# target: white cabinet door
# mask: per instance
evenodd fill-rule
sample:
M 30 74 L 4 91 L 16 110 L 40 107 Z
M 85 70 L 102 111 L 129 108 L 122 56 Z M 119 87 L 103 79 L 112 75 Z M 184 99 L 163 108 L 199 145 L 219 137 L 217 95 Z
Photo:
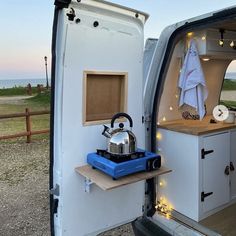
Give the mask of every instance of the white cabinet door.
M 231 134 L 231 151 L 230 156 L 231 156 L 230 160 L 233 165 L 233 166 L 230 167 L 232 168 L 234 166 L 235 169 L 236 167 L 236 131 L 232 131 Z M 236 168 L 234 171 L 231 169 L 231 175 L 230 173 L 231 179 L 231 198 L 232 200 L 236 198 Z
M 203 174 L 203 190 L 204 194 L 210 194 L 201 200 L 203 204 L 203 211 L 204 213 L 209 211 L 228 202 L 230 197 L 229 198 L 230 193 L 229 188 L 229 175 L 225 175 L 225 167 L 229 166 L 230 158 L 230 136 L 229 132 L 219 134 L 210 136 L 208 136 L 203 138 L 203 146 L 205 152 L 210 151 L 214 151 L 207 154 L 203 160 L 202 158 Z

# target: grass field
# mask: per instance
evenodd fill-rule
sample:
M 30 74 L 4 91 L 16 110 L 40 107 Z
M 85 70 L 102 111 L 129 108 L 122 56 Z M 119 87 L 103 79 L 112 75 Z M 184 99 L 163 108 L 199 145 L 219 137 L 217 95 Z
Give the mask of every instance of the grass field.
M 25 87 L 20 87 L 20 86 L 18 87 L 8 88 L 0 89 L 0 96 L 14 96 L 27 95 L 27 91 Z M 37 89 L 36 87 L 32 87 L 32 94 L 36 94 L 37 93 Z
M 232 107 L 232 108 L 236 109 L 236 101 L 227 101 L 224 100 L 220 101 L 220 104 L 224 105 L 228 107 Z
M 27 98 L 22 100 L 6 101 L 2 101 L 0 98 L 0 114 L 10 114 L 15 113 L 24 112 L 27 107 L 31 110 L 29 111 L 35 111 L 50 110 L 50 91 L 49 93 L 48 91 L 41 94 L 39 94 L 33 97 Z M 10 119 L 6 119 L 0 120 L 0 135 L 14 134 L 18 132 L 23 132 L 27 129 L 25 128 L 26 124 L 25 118 L 12 118 Z M 39 116 L 35 116 L 31 117 L 32 123 L 32 130 L 38 130 L 45 129 L 49 128 L 49 115 L 41 115 Z M 39 139 L 43 137 L 48 137 L 48 135 L 35 135 L 37 136 L 33 136 L 33 140 L 35 139 Z M 26 139 L 24 136 L 22 139 Z M 9 140 L 10 141 L 14 139 Z
M 222 90 L 236 90 L 236 80 L 225 79 L 224 81 Z

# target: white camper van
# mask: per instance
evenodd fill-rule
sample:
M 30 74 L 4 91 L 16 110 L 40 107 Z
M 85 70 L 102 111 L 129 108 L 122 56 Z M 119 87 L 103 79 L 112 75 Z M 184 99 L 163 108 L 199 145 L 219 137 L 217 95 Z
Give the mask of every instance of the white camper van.
M 70 236 L 97 235 L 108 230 L 132 221 L 135 235 L 236 235 L 233 225 L 236 218 L 236 170 L 236 123 L 219 121 L 212 116 L 214 108 L 218 105 L 223 81 L 227 67 L 236 57 L 236 31 L 236 7 L 226 9 L 201 16 L 178 23 L 165 29 L 158 40 L 149 38 L 144 49 L 144 36 L 143 31 L 148 15 L 140 11 L 99 0 L 55 0 L 55 7 L 52 48 L 52 99 L 50 173 L 51 233 L 56 236 Z M 147 159 L 145 170 L 117 178 L 113 178 L 102 171 L 104 164 L 97 161 L 95 166 L 88 165 L 88 154 L 110 148 L 109 138 L 112 134 L 106 138 L 102 136 L 103 125 L 110 127 L 111 120 L 115 113 L 128 114 L 132 119 L 132 123 L 120 115 L 113 123 L 115 127 L 120 124 L 120 129 L 132 130 L 138 150 L 142 150 L 161 156 L 161 167 L 155 164 L 155 159 Z M 180 78 L 193 41 L 197 52 L 197 61 L 202 79 L 196 88 L 197 105 L 200 106 L 199 97 L 203 97 L 204 107 L 179 106 L 184 87 L 180 90 Z M 214 114 L 221 116 L 228 112 L 217 107 Z M 199 118 L 200 111 L 205 111 Z M 218 217 L 213 218 L 217 212 Z M 218 225 L 220 229 L 214 227 Z

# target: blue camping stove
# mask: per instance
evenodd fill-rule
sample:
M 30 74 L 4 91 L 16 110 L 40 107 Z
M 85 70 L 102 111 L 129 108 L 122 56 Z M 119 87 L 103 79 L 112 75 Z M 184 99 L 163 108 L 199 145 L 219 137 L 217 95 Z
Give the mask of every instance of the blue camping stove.
M 91 153 L 87 155 L 87 163 L 95 169 L 97 169 L 109 175 L 115 180 L 121 177 L 129 175 L 138 172 L 145 171 L 149 171 L 158 169 L 161 165 L 161 157 L 157 154 L 145 151 L 139 149 L 137 152 L 127 155 L 119 155 L 110 153 L 105 150 L 99 150 L 95 153 Z

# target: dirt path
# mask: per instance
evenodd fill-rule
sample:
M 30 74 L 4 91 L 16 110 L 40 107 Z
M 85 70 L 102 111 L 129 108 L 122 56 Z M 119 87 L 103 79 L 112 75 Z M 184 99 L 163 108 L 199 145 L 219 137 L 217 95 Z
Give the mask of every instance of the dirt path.
M 34 97 L 32 96 L 0 96 L 0 104 L 17 104 L 23 100 L 29 98 Z
M 236 101 L 236 91 L 222 91 L 221 96 L 221 100 L 234 101 Z

